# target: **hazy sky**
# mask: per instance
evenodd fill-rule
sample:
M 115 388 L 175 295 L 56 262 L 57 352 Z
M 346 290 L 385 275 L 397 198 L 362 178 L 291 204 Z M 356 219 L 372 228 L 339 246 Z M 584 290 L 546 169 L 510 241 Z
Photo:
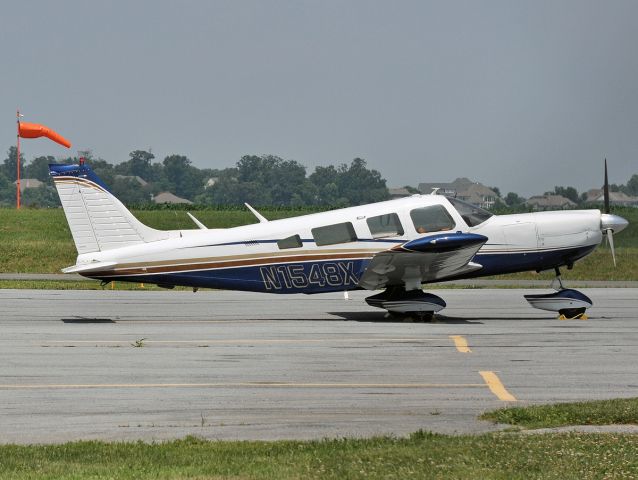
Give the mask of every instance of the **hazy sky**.
M 243 154 L 273 154 L 298 161 L 309 167 L 347 162 L 359 155 L 386 177 L 390 186 L 452 180 L 460 175 L 527 196 L 552 189 L 554 185 L 572 185 L 581 190 L 602 184 L 602 158 L 610 161 L 610 181 L 623 183 L 638 170 L 638 1 L 327 1 L 63 1 L 31 2 L 3 2 L 0 12 L 0 113 L 0 159 L 15 140 L 15 111 L 18 106 L 30 121 L 50 126 L 73 142 L 72 153 L 87 148 L 111 162 L 125 161 L 132 150 L 151 148 L 159 161 L 172 152 L 187 155 L 197 167 L 232 167 Z M 23 142 L 27 161 L 40 154 L 67 155 L 66 149 L 41 138 Z

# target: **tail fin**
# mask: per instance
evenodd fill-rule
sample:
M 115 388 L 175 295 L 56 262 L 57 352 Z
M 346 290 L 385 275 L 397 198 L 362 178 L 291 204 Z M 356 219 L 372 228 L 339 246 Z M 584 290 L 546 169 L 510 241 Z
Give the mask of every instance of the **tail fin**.
M 78 165 L 49 164 L 49 170 L 59 195 L 78 253 L 82 254 L 108 250 L 165 239 L 169 236 L 168 232 L 153 229 L 139 222 L 131 213 L 108 189 L 87 164 L 82 162 Z

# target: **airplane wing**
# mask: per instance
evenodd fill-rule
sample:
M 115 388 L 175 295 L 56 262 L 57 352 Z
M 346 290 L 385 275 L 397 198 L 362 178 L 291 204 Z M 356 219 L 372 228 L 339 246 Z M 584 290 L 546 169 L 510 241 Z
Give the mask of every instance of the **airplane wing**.
M 375 255 L 360 279 L 359 286 L 371 290 L 397 285 L 406 285 L 407 290 L 419 288 L 422 283 L 438 280 L 481 269 L 481 265 L 470 261 L 488 238 L 482 235 L 458 232 L 432 235 L 416 239 Z

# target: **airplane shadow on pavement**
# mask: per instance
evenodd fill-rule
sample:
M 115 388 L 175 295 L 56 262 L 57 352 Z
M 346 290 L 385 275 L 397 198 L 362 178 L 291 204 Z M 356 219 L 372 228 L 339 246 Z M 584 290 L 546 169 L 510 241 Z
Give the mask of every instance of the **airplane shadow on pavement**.
M 428 320 L 421 322 L 417 320 L 412 320 L 398 316 L 386 316 L 386 312 L 371 312 L 367 311 L 361 312 L 351 312 L 328 312 L 329 314 L 338 316 L 348 321 L 382 323 L 434 323 L 455 324 L 482 324 L 483 322 L 473 319 L 454 317 L 450 317 L 442 315 L 435 315 L 433 322 Z
M 115 321 L 109 318 L 101 318 L 81 317 L 77 316 L 72 318 L 63 318 L 60 320 L 64 323 L 75 324 L 97 324 L 112 323 L 116 323 Z

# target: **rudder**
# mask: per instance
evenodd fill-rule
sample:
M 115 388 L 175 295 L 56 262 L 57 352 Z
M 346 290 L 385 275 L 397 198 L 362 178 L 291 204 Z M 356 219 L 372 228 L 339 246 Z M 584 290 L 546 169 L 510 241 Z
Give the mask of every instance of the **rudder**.
M 49 164 L 49 170 L 59 195 L 78 253 L 82 254 L 108 250 L 165 239 L 169 237 L 168 232 L 156 230 L 146 226 L 136 219 L 128 209 L 113 195 L 89 166 L 82 162 L 78 165 Z

